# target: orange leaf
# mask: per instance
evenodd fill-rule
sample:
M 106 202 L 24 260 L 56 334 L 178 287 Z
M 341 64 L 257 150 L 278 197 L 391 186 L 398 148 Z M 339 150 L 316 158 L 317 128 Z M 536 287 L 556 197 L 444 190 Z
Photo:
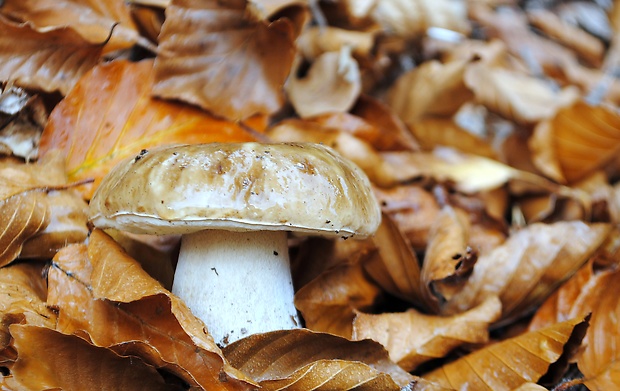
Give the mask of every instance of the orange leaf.
M 169 390 L 160 374 L 152 367 L 133 357 L 120 357 L 111 350 L 96 347 L 81 338 L 71 335 L 65 335 L 51 329 L 27 325 L 12 325 L 10 331 L 15 340 L 14 344 L 18 357 L 11 370 L 15 382 L 26 389 L 66 389 L 81 389 L 114 390 L 126 389 L 137 390 Z
M 114 61 L 95 68 L 81 80 L 67 97 L 56 106 L 42 135 L 40 147 L 40 156 L 45 156 L 55 149 L 61 150 L 66 158 L 68 175 L 71 181 L 94 178 L 96 183 L 82 188 L 84 198 L 89 198 L 105 174 L 120 160 L 136 154 L 142 149 L 164 144 L 183 143 L 197 143 L 239 141 L 252 141 L 254 137 L 238 125 L 214 117 L 197 109 L 185 105 L 157 100 L 150 97 L 152 78 L 152 61 L 133 63 L 122 61 Z
M 425 379 L 438 383 L 443 386 L 458 389 L 501 391 L 512 390 L 527 382 L 538 381 L 561 356 L 569 343 L 575 341 L 579 343 L 584 334 L 587 327 L 587 321 L 582 318 L 579 318 L 556 324 L 542 330 L 526 333 L 492 345 L 463 357 L 425 375 Z
M 91 234 L 88 247 L 81 245 L 69 246 L 60 251 L 54 259 L 54 266 L 49 273 L 49 289 L 48 304 L 58 309 L 58 330 L 67 334 L 76 334 L 88 339 L 95 346 L 109 348 L 121 355 L 133 355 L 158 368 L 162 368 L 184 380 L 188 384 L 214 390 L 248 390 L 253 388 L 252 382 L 228 364 L 202 322 L 194 316 L 184 304 L 154 280 L 107 235 L 98 229 Z
M 291 67 L 294 54 L 294 35 L 292 23 L 286 19 L 279 19 L 271 23 L 254 20 L 246 1 L 227 2 L 194 0 L 173 0 L 166 10 L 166 19 L 159 37 L 160 43 L 158 56 L 155 63 L 156 81 L 153 92 L 160 97 L 179 99 L 202 107 L 217 115 L 232 119 L 244 119 L 256 114 L 270 114 L 278 110 L 283 102 L 282 87 Z

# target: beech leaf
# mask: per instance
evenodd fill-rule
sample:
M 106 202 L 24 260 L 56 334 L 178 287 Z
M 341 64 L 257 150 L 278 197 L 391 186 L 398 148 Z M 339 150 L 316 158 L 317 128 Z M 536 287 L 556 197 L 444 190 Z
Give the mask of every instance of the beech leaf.
M 588 326 L 587 320 L 583 318 L 578 318 L 556 324 L 544 329 L 523 334 L 488 346 L 474 352 L 424 375 L 423 378 L 447 387 L 455 389 L 468 389 L 497 391 L 512 390 L 526 383 L 539 380 L 562 355 L 566 346 L 569 342 L 579 344 Z
M 224 354 L 232 365 L 256 380 L 265 390 L 316 390 L 321 389 L 354 390 L 398 390 L 413 382 L 415 378 L 390 361 L 387 353 L 381 345 L 371 340 L 353 341 L 329 334 L 313 332 L 305 329 L 294 329 L 252 335 L 228 345 L 224 350 Z
M 351 49 L 345 46 L 339 51 L 327 52 L 320 55 L 312 64 L 306 75 L 302 78 L 292 75 L 286 85 L 286 92 L 291 103 L 300 117 L 305 118 L 329 113 L 346 112 L 353 106 L 361 91 L 361 77 L 359 67 L 356 61 L 351 55 Z
M 49 273 L 49 290 L 48 303 L 58 309 L 59 317 L 57 329 L 66 334 L 85 335 L 93 345 L 111 349 L 122 356 L 133 355 L 158 368 L 162 368 L 182 379 L 190 385 L 217 390 L 248 390 L 253 388 L 252 382 L 228 364 L 202 322 L 194 316 L 184 304 L 154 280 L 107 235 L 99 230 L 94 230 L 90 237 L 89 245 L 72 245 L 61 250 L 54 259 L 54 266 Z
M 0 350 L 6 349 L 11 339 L 9 332 L 9 326 L 14 323 L 19 323 L 51 328 L 55 328 L 56 314 L 46 304 L 47 289 L 43 273 L 44 271 L 42 265 L 33 262 L 16 264 L 0 268 L 0 301 L 3 305 L 0 309 Z
M 603 105 L 595 106 L 580 100 L 574 104 L 558 111 L 556 115 L 547 122 L 540 124 L 530 142 L 530 147 L 534 153 L 534 164 L 546 173 L 545 167 L 555 167 L 560 172 L 552 177 L 559 180 L 564 180 L 572 183 L 601 168 L 612 161 L 620 151 L 620 115 L 612 108 Z
M 488 331 L 490 324 L 499 319 L 501 312 L 501 303 L 496 297 L 490 299 L 468 311 L 449 317 L 443 317 L 423 314 L 413 309 L 400 313 L 367 314 L 358 313 L 353 324 L 353 340 L 372 339 L 384 345 L 390 354 L 390 358 L 404 369 L 411 372 L 421 364 L 429 360 L 446 356 L 453 349 L 465 343 L 478 344 L 487 343 L 489 338 Z
M 105 174 L 120 160 L 137 154 L 143 149 L 165 144 L 180 143 L 196 143 L 238 141 L 252 141 L 255 137 L 236 124 L 216 118 L 195 108 L 184 105 L 150 98 L 153 62 L 147 60 L 137 63 L 118 60 L 96 67 L 79 82 L 74 89 L 52 112 L 41 139 L 40 154 L 43 158 L 55 150 L 60 150 L 66 158 L 68 175 L 71 182 L 93 178 L 95 183 L 80 188 L 84 197 L 89 198 Z
M 99 60 L 101 53 L 101 46 L 93 44 L 87 41 L 72 29 L 67 27 L 60 27 L 43 31 L 38 31 L 29 23 L 17 24 L 9 21 L 0 15 L 0 81 L 13 81 L 19 86 L 51 92 L 58 91 L 63 94 L 67 94 L 80 77 L 95 65 Z
M 152 92 L 159 97 L 178 99 L 203 107 L 216 115 L 236 120 L 245 119 L 255 114 L 270 114 L 278 110 L 283 102 L 282 87 L 292 65 L 294 53 L 294 33 L 292 23 L 287 19 L 279 19 L 271 23 L 254 19 L 248 10 L 246 1 L 232 1 L 226 2 L 194 0 L 173 0 L 166 10 L 166 18 L 159 38 L 160 44 L 155 65 L 155 84 Z
M 572 221 L 549 224 L 536 223 L 513 233 L 504 243 L 491 251 L 480 256 L 469 279 L 462 289 L 444 308 L 449 313 L 456 313 L 472 307 L 490 296 L 499 295 L 503 306 L 503 320 L 519 316 L 532 307 L 541 303 L 563 282 L 573 275 L 605 240 L 610 230 L 610 226 L 606 224 L 586 224 L 580 221 Z
M 170 389 L 156 370 L 135 357 L 120 357 L 110 350 L 95 347 L 77 336 L 65 335 L 49 328 L 26 325 L 11 325 L 10 330 L 18 357 L 11 370 L 15 382 L 26 389 L 80 389 L 117 390 L 121 389 L 142 390 L 166 390 Z
M 132 20 L 129 7 L 125 2 L 116 0 L 102 2 L 95 0 L 5 0 L 0 9 L 1 13 L 15 20 L 32 23 L 40 32 L 52 28 L 69 27 L 90 43 L 100 45 L 104 43 L 106 52 L 129 48 L 139 41 L 144 42 L 140 37 L 137 28 Z

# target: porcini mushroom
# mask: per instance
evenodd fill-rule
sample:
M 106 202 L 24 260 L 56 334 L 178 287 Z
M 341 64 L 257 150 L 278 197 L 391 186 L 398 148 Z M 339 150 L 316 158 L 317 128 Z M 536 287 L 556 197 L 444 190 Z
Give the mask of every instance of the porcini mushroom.
M 182 234 L 182 242 L 172 289 L 205 324 L 217 343 L 224 345 L 251 334 L 299 327 L 300 323 L 293 302 L 294 293 L 288 256 L 287 233 L 344 237 L 366 237 L 374 233 L 381 220 L 379 207 L 370 187 L 369 180 L 360 169 L 325 146 L 313 144 L 212 143 L 208 144 L 172 146 L 146 151 L 117 165 L 102 181 L 90 203 L 91 221 L 95 226 L 149 234 Z

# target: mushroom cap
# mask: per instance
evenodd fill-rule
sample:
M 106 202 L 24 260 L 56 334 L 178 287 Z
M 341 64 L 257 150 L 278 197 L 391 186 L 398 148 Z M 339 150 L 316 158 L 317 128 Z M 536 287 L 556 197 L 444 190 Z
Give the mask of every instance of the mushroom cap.
M 166 234 L 185 234 L 207 229 L 221 229 L 235 231 L 264 230 L 283 230 L 323 236 L 366 237 L 373 234 L 380 223 L 381 217 L 380 209 L 367 177 L 357 166 L 324 145 L 305 143 L 261 144 L 262 143 L 218 143 L 169 146 L 142 152 L 134 158 L 125 160 L 113 168 L 97 189 L 90 203 L 91 222 L 99 228 L 114 228 L 135 233 Z

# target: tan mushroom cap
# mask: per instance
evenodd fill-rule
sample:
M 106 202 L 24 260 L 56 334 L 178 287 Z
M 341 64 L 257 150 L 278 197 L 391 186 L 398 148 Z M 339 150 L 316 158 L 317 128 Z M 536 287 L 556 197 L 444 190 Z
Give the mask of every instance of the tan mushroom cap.
M 307 143 L 264 144 L 256 143 L 214 143 L 210 144 L 180 145 L 144 151 L 137 156 L 119 163 L 104 179 L 92 198 L 90 205 L 91 222 L 99 228 L 114 228 L 135 233 L 168 234 L 184 234 L 207 229 L 223 229 L 237 231 L 260 230 L 281 230 L 328 236 L 354 236 L 365 237 L 374 233 L 380 223 L 381 213 L 367 177 L 360 169 L 325 146 Z

